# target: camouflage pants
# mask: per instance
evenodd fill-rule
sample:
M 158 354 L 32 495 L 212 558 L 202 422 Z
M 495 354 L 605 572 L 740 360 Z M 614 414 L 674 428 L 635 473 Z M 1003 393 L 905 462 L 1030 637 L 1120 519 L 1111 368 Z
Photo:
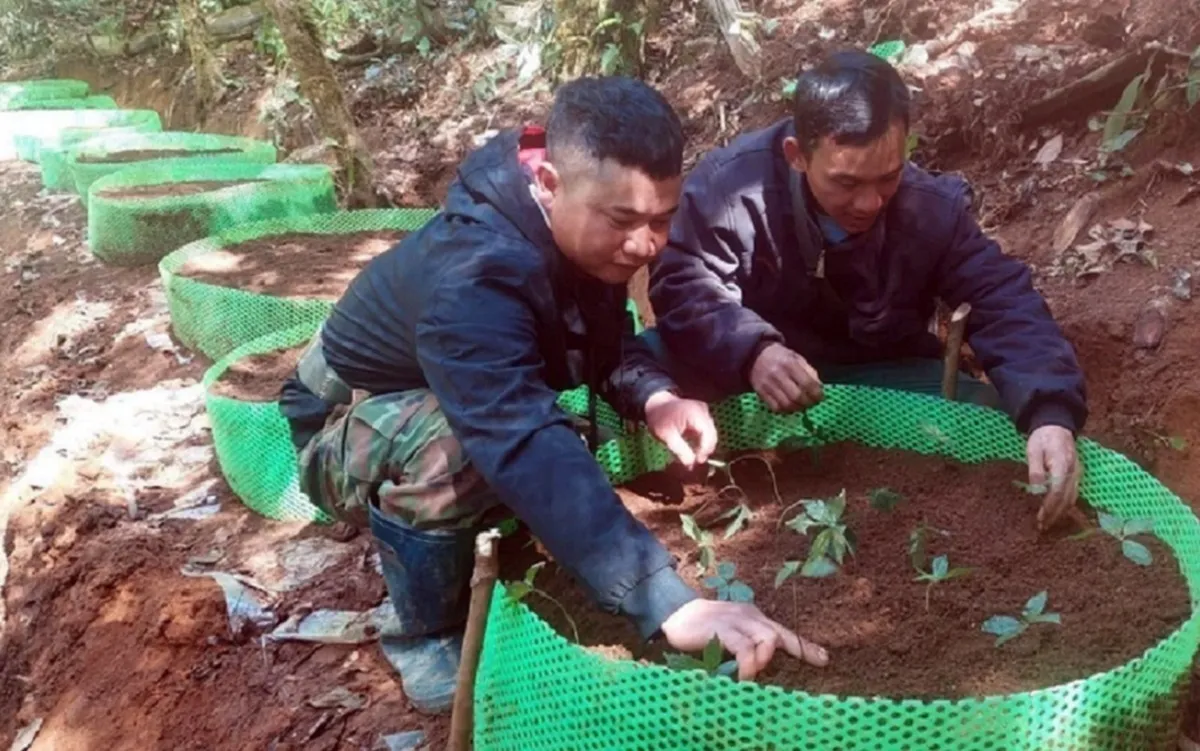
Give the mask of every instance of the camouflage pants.
M 357 401 L 341 416 L 333 420 L 303 448 L 299 456 L 301 489 L 320 507 L 336 519 L 365 529 L 368 525 L 368 505 L 375 505 L 383 515 L 418 530 L 472 527 L 481 523 L 488 511 L 498 508 L 498 499 L 468 461 L 458 440 L 453 435 L 435 396 L 428 388 L 373 396 Z

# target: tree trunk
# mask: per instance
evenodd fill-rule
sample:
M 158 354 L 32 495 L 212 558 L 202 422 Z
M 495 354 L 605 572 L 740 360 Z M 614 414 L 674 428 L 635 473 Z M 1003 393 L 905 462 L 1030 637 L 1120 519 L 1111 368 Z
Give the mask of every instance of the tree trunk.
M 727 43 L 736 65 L 743 74 L 753 79 L 757 79 L 761 71 L 761 50 L 752 33 L 743 31 L 739 15 L 742 11 L 739 0 L 705 0 L 705 4 L 719 27 Z
M 557 73 L 564 78 L 569 79 L 593 73 L 639 75 L 642 71 L 645 37 L 656 29 L 661 9 L 659 0 L 554 0 L 555 37 L 560 57 Z
M 373 160 L 358 132 L 335 77 L 333 67 L 324 55 L 320 34 L 313 20 L 308 0 L 265 0 L 265 5 L 278 27 L 289 58 L 295 70 L 300 91 L 312 104 L 321 135 L 336 142 L 344 181 L 346 202 L 349 208 L 377 207 L 379 203 L 373 187 Z
M 178 0 L 178 6 L 185 35 L 185 39 L 195 74 L 197 99 L 196 103 L 199 122 L 203 122 L 223 91 L 223 80 L 219 61 L 213 51 L 213 47 L 209 33 L 199 7 L 199 0 Z

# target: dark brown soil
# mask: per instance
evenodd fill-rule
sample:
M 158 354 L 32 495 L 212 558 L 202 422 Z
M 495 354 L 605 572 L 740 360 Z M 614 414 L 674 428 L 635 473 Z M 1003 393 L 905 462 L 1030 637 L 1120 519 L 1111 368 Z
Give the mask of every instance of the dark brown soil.
M 186 149 L 146 149 L 117 151 L 101 155 L 82 154 L 78 161 L 82 163 L 119 163 L 134 162 L 166 158 L 199 156 L 232 153 L 237 153 L 241 149 L 231 148 L 223 148 L 221 149 L 200 150 Z
M 276 400 L 283 382 L 291 375 L 305 347 L 301 346 L 292 349 L 248 357 L 234 364 L 212 386 L 213 393 L 242 401 L 267 402 Z
M 966 467 L 930 457 L 838 444 L 815 453 L 770 456 L 786 506 L 798 500 L 834 497 L 845 487 L 848 499 L 845 519 L 858 540 L 857 552 L 836 575 L 821 580 L 794 576 L 775 589 L 774 580 L 784 561 L 805 559 L 811 540 L 779 524 L 782 512 L 762 463 L 749 458 L 733 465 L 735 478 L 748 495 L 755 517 L 728 541 L 722 539 L 727 522 L 715 518 L 734 504 L 717 498 L 720 474 L 706 484 L 684 484 L 662 473 L 642 479 L 636 486 L 645 496 L 623 489 L 624 502 L 682 559 L 681 570 L 692 583 L 707 592 L 696 576 L 696 546 L 681 533 L 679 514 L 692 514 L 714 532 L 716 560 L 736 563 L 736 577 L 753 588 L 756 603 L 768 615 L 828 649 L 832 659 L 825 669 L 815 669 L 779 653 L 759 682 L 819 693 L 872 696 L 951 698 L 1031 690 L 1078 679 L 1126 663 L 1179 627 L 1190 613 L 1190 598 L 1171 551 L 1149 534 L 1139 537 L 1153 553 L 1153 565 L 1142 568 L 1123 557 L 1117 540 L 1100 533 L 1080 539 L 1037 537 L 1035 518 L 1039 500 L 1012 485 L 1025 477 L 1024 467 L 1009 462 Z M 662 662 L 662 646 L 644 651 L 625 620 L 598 612 L 560 571 L 551 566 L 539 583 L 573 613 L 585 646 L 620 644 L 640 657 Z M 935 585 L 927 612 L 924 583 L 917 582 L 908 554 L 909 533 L 923 523 L 946 533 L 929 536 L 929 556 L 948 555 L 950 567 L 972 567 L 971 574 Z M 1019 615 L 1028 599 L 1044 589 L 1049 595 L 1046 612 L 1061 613 L 1062 625 L 1039 624 L 999 648 L 980 625 L 992 615 Z M 873 509 L 867 493 L 884 486 L 905 496 L 891 512 Z M 555 609 L 532 603 L 565 635 L 571 632 Z M 783 517 L 789 521 L 803 508 L 798 506 Z
M 142 199 L 169 196 L 186 196 L 263 182 L 262 180 L 241 180 L 237 181 L 204 181 L 176 182 L 147 185 L 127 186 L 101 191 L 100 194 L 107 198 L 114 199 Z
M 282 297 L 333 300 L 338 299 L 354 276 L 372 259 L 400 241 L 408 233 L 397 231 L 386 231 L 334 235 L 301 233 L 269 237 L 247 242 L 221 251 L 205 254 L 189 261 L 179 272 L 183 276 L 211 284 Z

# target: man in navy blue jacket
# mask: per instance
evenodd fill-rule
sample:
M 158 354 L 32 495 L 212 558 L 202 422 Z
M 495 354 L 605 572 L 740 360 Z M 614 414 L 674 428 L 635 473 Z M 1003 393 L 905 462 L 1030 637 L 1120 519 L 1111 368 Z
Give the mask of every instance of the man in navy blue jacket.
M 1084 382 L 1075 354 L 1032 284 L 1030 270 L 983 234 L 970 212 L 970 191 L 964 180 L 926 172 L 905 161 L 910 119 L 910 93 L 896 71 L 884 61 L 866 52 L 842 52 L 798 77 L 792 117 L 746 135 L 706 156 L 688 178 L 666 250 L 652 267 L 651 296 L 658 329 L 646 337 L 687 393 L 709 399 L 753 389 L 773 411 L 800 410 L 821 400 L 823 382 L 855 383 L 937 394 L 941 378 L 940 344 L 929 328 L 938 297 L 951 307 L 970 303 L 967 339 L 995 388 L 961 376 L 960 393 L 972 402 L 997 402 L 1028 435 L 1027 450 L 1030 484 L 1049 488 L 1037 521 L 1049 527 L 1076 502 L 1079 471 L 1074 439 L 1087 417 Z
M 447 712 L 452 703 L 467 604 L 473 536 L 488 510 L 503 506 L 515 513 L 603 608 L 628 615 L 647 639 L 661 634 L 676 650 L 699 651 L 715 636 L 738 658 L 740 676 L 750 677 L 767 665 L 777 647 L 815 664 L 824 664 L 826 653 L 766 617 L 752 605 L 702 599 L 679 577 L 671 554 L 623 505 L 557 400 L 559 392 L 587 383 L 627 418 L 642 419 L 685 466 L 705 461 L 716 446 L 716 432 L 705 403 L 679 397 L 674 383 L 634 334 L 626 309 L 625 284 L 664 247 L 681 188 L 683 136 L 679 119 L 660 95 L 640 82 L 618 77 L 569 82 L 557 92 L 547 127 L 518 129 L 497 135 L 462 163 L 439 216 L 370 263 L 351 284 L 283 387 L 280 402 L 300 453 L 300 487 L 335 518 L 370 528 L 381 556 L 384 576 L 398 622 L 380 641 L 413 706 L 429 713 Z M 356 389 L 369 397 L 352 401 Z

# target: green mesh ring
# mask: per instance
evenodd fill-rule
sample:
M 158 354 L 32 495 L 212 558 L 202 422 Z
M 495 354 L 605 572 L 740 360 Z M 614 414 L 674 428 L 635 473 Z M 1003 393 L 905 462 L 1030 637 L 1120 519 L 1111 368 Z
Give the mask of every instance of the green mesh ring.
M 260 238 L 293 233 L 347 234 L 390 230 L 416 231 L 437 213 L 435 209 L 381 209 L 375 210 L 343 211 L 273 220 L 238 226 L 217 235 L 190 243 L 164 257 L 159 265 L 175 335 L 190 349 L 201 352 L 213 360 L 222 358 L 237 347 L 270 333 L 299 326 L 315 327 L 325 320 L 332 308 L 330 301 L 287 299 L 194 280 L 177 274 L 191 258 Z
M 49 190 L 75 192 L 75 185 L 67 161 L 67 154 L 70 149 L 91 139 L 127 133 L 161 132 L 162 126 L 158 113 L 151 110 L 120 110 L 115 112 L 111 122 L 93 126 L 69 127 L 39 138 L 35 152 L 36 160 L 40 164 L 43 187 Z
M 511 602 L 497 585 L 490 612 L 475 693 L 475 748 L 532 751 L 567 748 L 672 749 L 788 749 L 990 751 L 1137 751 L 1174 749 L 1178 730 L 1180 696 L 1200 640 L 1200 522 L 1186 504 L 1128 459 L 1089 440 L 1080 441 L 1080 454 L 1086 469 L 1080 492 L 1091 505 L 1128 518 L 1151 517 L 1156 534 L 1175 551 L 1191 593 L 1193 613 L 1182 627 L 1133 661 L 1088 678 L 1036 691 L 968 699 L 933 701 L 818 695 L 606 658 L 566 641 L 523 604 Z M 965 463 L 1024 459 L 1024 443 L 1006 416 L 997 411 L 919 395 L 862 387 L 827 385 L 824 402 L 808 411 L 822 440 L 804 430 L 799 416 L 771 414 L 753 394 L 730 399 L 713 407 L 723 447 L 733 451 L 772 448 L 787 438 L 811 443 L 852 441 L 874 447 L 940 454 Z M 597 456 L 615 484 L 667 465 L 667 450 L 643 432 L 604 445 Z M 577 394 L 572 408 L 584 407 Z
M 9 105 L 15 102 L 37 100 L 68 99 L 85 97 L 90 89 L 89 84 L 83 81 L 68 79 L 45 79 L 38 80 L 0 83 L 0 110 L 8 109 Z
M 20 98 L 12 101 L 2 109 L 8 111 L 43 110 L 75 110 L 79 109 L 110 110 L 118 109 L 118 105 L 112 97 L 104 95 L 75 98 L 37 99 Z
M 93 182 L 102 177 L 130 167 L 134 163 L 93 161 L 124 152 L 151 151 L 179 151 L 161 159 L 194 159 L 198 161 L 216 161 L 270 164 L 275 162 L 277 153 L 273 144 L 265 141 L 232 136 L 164 131 L 147 133 L 126 133 L 90 139 L 71 148 L 67 155 L 67 162 L 78 193 L 87 205 L 88 190 Z M 204 152 L 225 149 L 232 151 L 214 154 Z M 193 157 L 186 152 L 197 152 Z
M 183 159 L 147 162 L 98 179 L 89 189 L 88 240 L 92 253 L 105 262 L 116 265 L 136 265 L 155 262 L 183 245 L 247 223 L 334 212 L 337 208 L 333 172 L 327 165 L 276 164 L 268 165 Z M 112 198 L 104 192 L 129 187 L 200 181 L 240 181 L 252 182 L 197 194 L 140 198 Z
M 125 117 L 129 110 L 111 109 L 69 109 L 47 110 L 35 109 L 31 110 L 0 112 L 0 160 L 12 159 L 16 158 L 14 139 L 21 135 L 30 135 L 46 137 L 72 127 L 96 127 L 108 125 Z

